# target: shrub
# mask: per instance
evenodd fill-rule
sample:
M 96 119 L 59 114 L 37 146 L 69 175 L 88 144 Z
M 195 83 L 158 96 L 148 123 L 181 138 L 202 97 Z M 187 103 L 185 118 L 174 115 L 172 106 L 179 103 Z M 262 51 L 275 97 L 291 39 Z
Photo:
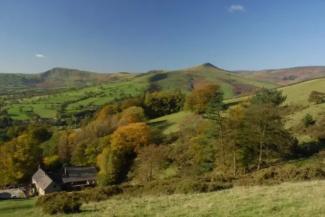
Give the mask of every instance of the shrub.
M 308 127 L 315 124 L 315 120 L 313 118 L 310 114 L 306 114 L 304 118 L 303 117 L 303 122 L 305 127 Z
M 97 202 L 109 199 L 112 196 L 122 193 L 122 189 L 118 186 L 109 186 L 105 187 L 99 187 L 88 189 L 85 190 L 79 193 L 80 197 L 81 197 L 82 201 L 87 203 L 90 202 Z
M 81 200 L 80 199 L 76 194 L 70 193 L 65 193 L 60 192 L 62 193 L 54 193 L 40 197 L 39 198 L 36 205 L 41 207 L 44 213 L 52 215 L 60 213 L 64 213 L 66 214 L 71 213 L 75 213 L 80 212 L 80 208 L 82 204 Z
M 272 184 L 278 184 L 283 182 L 294 181 L 303 181 L 317 179 L 321 179 L 325 178 L 325 169 L 320 166 L 314 165 L 316 166 L 302 166 L 300 167 L 296 165 L 287 165 L 282 167 L 273 166 L 256 172 L 248 176 L 241 179 L 238 184 L 243 185 L 249 185 Z

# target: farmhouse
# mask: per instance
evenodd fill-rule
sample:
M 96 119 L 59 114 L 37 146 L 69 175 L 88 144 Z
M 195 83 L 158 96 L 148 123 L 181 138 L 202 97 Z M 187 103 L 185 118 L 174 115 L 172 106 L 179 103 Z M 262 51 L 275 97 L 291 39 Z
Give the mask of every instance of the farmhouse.
M 96 182 L 96 177 L 97 171 L 95 167 L 64 167 L 62 172 L 56 173 L 47 172 L 40 167 L 32 177 L 32 184 L 34 185 L 35 189 L 39 195 L 43 195 L 54 192 L 62 190 L 79 190 L 85 187 L 95 186 Z
M 32 183 L 35 187 L 35 188 L 39 195 L 46 195 L 44 194 L 55 192 L 60 190 L 61 189 L 59 185 L 53 181 L 53 179 L 42 169 L 40 167 L 32 177 Z

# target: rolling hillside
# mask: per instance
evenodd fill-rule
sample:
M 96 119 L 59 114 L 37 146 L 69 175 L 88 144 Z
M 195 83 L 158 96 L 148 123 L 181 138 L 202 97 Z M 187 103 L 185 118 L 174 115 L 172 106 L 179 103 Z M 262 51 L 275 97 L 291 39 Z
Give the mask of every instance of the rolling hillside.
M 284 72 L 275 72 L 271 70 L 262 74 L 250 73 L 237 73 L 224 70 L 209 63 L 205 63 L 194 67 L 171 71 L 166 71 L 158 70 L 140 74 L 121 73 L 107 74 L 94 73 L 84 71 L 60 68 L 56 68 L 40 74 L 24 75 L 26 74 L 0 74 L 0 89 L 5 90 L 4 98 L 10 115 L 15 119 L 22 120 L 29 119 L 32 113 L 44 118 L 55 118 L 60 110 L 72 113 L 99 106 L 109 102 L 131 96 L 142 95 L 145 91 L 166 90 L 181 90 L 185 93 L 191 91 L 191 89 L 202 82 L 209 82 L 219 84 L 224 92 L 224 96 L 227 102 L 241 100 L 241 98 L 231 99 L 243 95 L 250 95 L 260 88 L 275 88 L 282 84 L 279 80 L 266 78 L 264 80 L 264 74 L 277 75 L 283 75 Z M 324 87 L 322 78 L 317 85 L 312 84 L 317 81 L 312 81 L 308 83 L 288 86 L 288 102 L 305 97 L 310 93 L 309 89 L 303 85 L 309 86 L 313 89 L 324 92 L 323 87 Z M 323 72 L 319 68 L 309 75 L 300 71 L 309 67 L 287 69 L 299 77 L 289 81 L 291 82 L 307 79 L 307 77 L 317 76 L 321 76 Z M 39 89 L 41 93 L 32 93 Z M 296 96 L 294 94 L 302 91 L 302 93 Z M 286 92 L 286 86 L 282 89 Z M 15 93 L 16 97 L 12 97 Z M 60 91 L 54 91 L 60 89 Z
M 308 67 L 297 67 L 293 68 L 277 69 L 266 70 L 256 71 L 241 71 L 238 73 L 248 78 L 255 79 L 261 81 L 269 82 L 274 83 L 280 85 L 286 85 L 295 83 L 312 79 L 318 78 L 325 77 L 325 67 L 323 66 L 312 66 Z
M 131 96 L 141 95 L 147 90 L 151 91 L 158 90 L 181 90 L 186 93 L 190 91 L 196 85 L 201 82 L 210 82 L 220 85 L 225 94 L 225 98 L 229 98 L 243 94 L 247 94 L 252 93 L 259 88 L 264 87 L 271 88 L 277 86 L 266 82 L 261 82 L 232 73 L 216 67 L 211 64 L 208 63 L 190 68 L 173 71 L 152 71 L 141 74 L 130 74 L 126 73 L 106 74 L 93 73 L 75 70 L 56 68 L 44 73 L 37 75 L 25 75 L 28 82 L 24 80 L 20 83 L 22 88 L 29 88 L 34 87 L 44 91 L 41 95 L 33 94 L 28 96 L 28 91 L 13 99 L 6 102 L 9 113 L 14 119 L 23 120 L 29 119 L 32 113 L 44 118 L 56 118 L 58 111 L 77 112 L 95 106 L 100 106 L 111 101 Z M 43 90 L 49 91 L 52 88 L 71 88 L 66 90 L 52 93 Z M 15 75 L 15 78 L 21 78 L 22 75 Z

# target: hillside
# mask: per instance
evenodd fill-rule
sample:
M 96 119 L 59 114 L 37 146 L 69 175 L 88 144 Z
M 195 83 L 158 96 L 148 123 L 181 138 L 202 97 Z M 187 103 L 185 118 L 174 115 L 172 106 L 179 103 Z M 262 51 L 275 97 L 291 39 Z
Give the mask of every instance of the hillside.
M 193 87 L 201 82 L 207 82 L 215 83 L 220 85 L 225 94 L 225 98 L 231 98 L 231 97 L 243 94 L 252 93 L 258 88 L 264 87 L 269 88 L 275 87 L 277 86 L 269 82 L 259 81 L 255 79 L 247 78 L 237 74 L 217 67 L 209 63 L 205 63 L 200 65 L 189 68 L 182 69 L 173 71 L 156 71 L 147 73 L 142 75 L 142 76 L 147 78 L 149 82 L 152 89 L 172 90 L 179 89 L 185 91 L 190 91 Z
M 312 115 L 313 118 L 318 119 L 322 116 L 325 116 L 325 103 L 318 104 L 312 103 L 308 101 L 309 96 L 312 91 L 316 91 L 325 93 L 325 78 L 320 78 L 322 79 L 317 79 L 304 82 L 280 88 L 287 97 L 286 104 L 288 105 L 297 107 L 294 112 L 288 115 L 286 125 L 289 128 L 297 127 L 302 121 L 305 115 L 308 114 Z M 297 135 L 303 140 L 309 140 L 308 136 L 304 135 Z
M 105 82 L 113 81 L 117 80 L 121 78 L 125 78 L 129 77 L 129 73 L 121 73 L 107 74 L 84 71 L 74 69 L 60 68 L 54 68 L 45 72 L 37 74 L 12 74 L 0 73 L 0 91 L 4 91 L 14 89 L 48 89 L 65 88 L 82 87 L 99 84 Z
M 286 85 L 295 83 L 307 80 L 318 78 L 325 77 L 325 67 L 323 66 L 312 66 L 308 67 L 299 67 L 291 68 L 279 69 L 275 69 L 256 71 L 241 71 L 238 73 L 248 78 L 255 79 L 261 81 L 269 82 L 274 83 L 280 85 Z
M 56 68 L 38 75 L 26 75 L 28 82 L 22 79 L 21 86 L 23 88 L 32 87 L 43 90 L 41 94 L 30 94 L 32 90 L 25 91 L 24 94 L 17 94 L 18 96 L 11 100 L 6 101 L 9 113 L 14 119 L 23 120 L 29 119 L 31 115 L 35 114 L 43 118 L 55 118 L 59 110 L 63 110 L 72 113 L 99 106 L 112 101 L 131 96 L 141 95 L 147 90 L 151 91 L 158 90 L 181 90 L 185 93 L 190 91 L 193 87 L 201 82 L 209 82 L 219 84 L 225 94 L 225 98 L 229 98 L 243 94 L 247 94 L 252 93 L 259 88 L 264 87 L 271 88 L 277 86 L 266 82 L 261 82 L 240 76 L 235 73 L 229 72 L 214 66 L 211 64 L 207 63 L 195 67 L 172 71 L 151 71 L 146 73 L 140 74 L 116 73 L 118 74 L 101 74 L 68 69 Z M 52 88 L 69 88 L 69 89 L 53 93 L 47 91 Z M 20 78 L 24 75 L 14 75 Z
M 92 216 L 123 217 L 121 216 L 136 217 L 166 216 L 173 217 L 187 216 L 204 217 L 212 217 L 216 216 L 225 217 L 233 216 L 240 217 L 276 217 L 299 216 L 305 216 L 322 217 L 325 212 L 325 207 L 323 206 L 325 202 L 325 181 L 309 181 L 311 182 L 291 183 L 285 183 L 280 185 L 270 186 L 238 187 L 228 190 L 210 193 L 190 194 L 182 194 L 166 196 L 123 197 L 115 197 L 103 202 L 86 204 L 82 209 L 81 214 L 59 215 L 58 216 L 83 216 L 85 217 Z M 20 201 L 0 201 L 0 216 L 4 217 L 25 216 L 35 217 L 46 216 L 39 209 L 34 207 L 35 200 L 22 200 Z

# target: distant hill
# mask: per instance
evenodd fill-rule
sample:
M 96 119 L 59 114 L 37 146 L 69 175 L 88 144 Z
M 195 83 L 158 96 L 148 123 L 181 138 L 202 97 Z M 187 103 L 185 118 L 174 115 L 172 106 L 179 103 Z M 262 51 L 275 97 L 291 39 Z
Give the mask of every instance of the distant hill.
M 260 81 L 264 81 L 274 83 L 280 85 L 286 85 L 303 81 L 312 79 L 317 78 L 325 77 L 325 66 L 307 66 L 305 67 L 299 67 L 280 69 L 263 70 L 259 71 L 239 71 L 239 74 L 248 78 L 255 79 Z
M 250 78 L 219 68 L 215 66 L 210 63 L 207 63 L 189 68 L 182 69 L 173 71 L 151 71 L 147 73 L 139 75 L 139 77 L 146 78 L 149 82 L 149 89 L 156 90 L 172 90 L 179 89 L 183 91 L 190 91 L 194 87 L 201 82 L 208 82 L 215 83 L 221 86 L 225 94 L 225 97 L 228 98 L 238 95 L 242 94 L 246 94 L 254 91 L 259 88 L 264 87 L 269 88 L 278 86 L 271 83 L 262 81 L 257 81 L 256 79 Z
M 54 68 L 45 72 L 37 74 L 16 74 L 0 73 L 0 89 L 4 90 L 7 89 L 22 89 L 37 88 L 48 89 L 65 88 L 82 87 L 99 84 L 105 82 L 118 80 L 122 78 L 126 78 L 131 75 L 128 73 L 116 73 L 110 74 L 98 73 L 73 69 L 61 68 Z

